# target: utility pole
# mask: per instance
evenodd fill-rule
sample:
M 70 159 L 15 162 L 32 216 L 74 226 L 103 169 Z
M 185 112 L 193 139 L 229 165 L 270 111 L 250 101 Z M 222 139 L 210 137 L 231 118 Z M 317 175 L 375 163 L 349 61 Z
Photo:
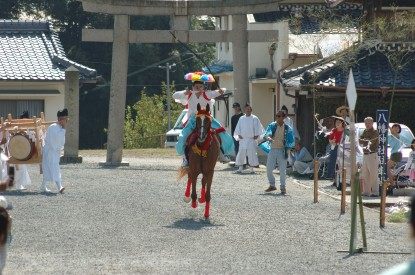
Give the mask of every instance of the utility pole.
M 162 69 L 166 69 L 166 79 L 167 77 L 166 86 L 167 84 L 166 92 L 166 96 L 168 116 L 168 127 L 167 131 L 169 131 L 171 128 L 171 114 L 170 97 L 170 70 L 177 65 L 175 63 L 171 64 L 167 62 L 166 65 L 167 66 L 158 66 L 158 68 Z

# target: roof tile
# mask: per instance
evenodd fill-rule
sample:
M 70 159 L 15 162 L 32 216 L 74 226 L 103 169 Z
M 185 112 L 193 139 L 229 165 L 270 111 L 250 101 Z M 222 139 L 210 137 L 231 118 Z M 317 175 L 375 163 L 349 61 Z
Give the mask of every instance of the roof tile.
M 80 78 L 86 80 L 91 80 L 96 78 L 96 71 L 92 69 L 72 61 L 68 59 L 60 42 L 57 34 L 53 31 L 52 24 L 46 21 L 38 21 L 4 20 L 0 20 L 0 80 L 16 80 L 63 81 L 65 78 L 65 70 L 71 66 L 75 66 L 80 72 Z

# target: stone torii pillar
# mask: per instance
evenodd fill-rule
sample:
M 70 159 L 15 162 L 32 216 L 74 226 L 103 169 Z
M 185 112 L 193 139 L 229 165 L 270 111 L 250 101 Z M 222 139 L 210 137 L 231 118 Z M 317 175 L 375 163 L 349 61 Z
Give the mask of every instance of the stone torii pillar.
M 113 44 L 110 93 L 109 112 L 108 126 L 107 153 L 106 162 L 100 164 L 108 166 L 113 166 L 128 165 L 128 163 L 123 163 L 122 158 L 124 131 L 125 110 L 127 83 L 129 47 L 129 15 L 114 15 L 114 21 Z

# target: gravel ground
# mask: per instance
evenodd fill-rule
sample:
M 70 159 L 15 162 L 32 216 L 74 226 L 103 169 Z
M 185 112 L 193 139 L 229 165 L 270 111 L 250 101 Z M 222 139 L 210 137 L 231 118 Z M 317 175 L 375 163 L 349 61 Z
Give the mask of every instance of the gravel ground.
M 5 274 L 94 274 L 111 273 L 115 274 L 138 273 L 194 273 L 215 274 L 219 273 L 328 274 L 353 273 L 357 274 L 376 273 L 392 265 L 411 259 L 413 255 L 397 255 L 361 254 L 349 257 L 347 253 L 336 252 L 348 249 L 350 226 L 350 214 L 339 216 L 339 202 L 322 195 L 318 204 L 312 204 L 312 191 L 290 181 L 287 186 L 288 196 L 282 196 L 278 193 L 266 194 L 262 191 L 267 187 L 265 170 L 260 168 L 255 175 L 234 175 L 227 165 L 217 164 L 213 183 L 211 217 L 209 221 L 203 220 L 203 207 L 194 210 L 183 201 L 184 183 L 176 181 L 176 168 L 181 160 L 177 158 L 133 158 L 124 160 L 130 162 L 130 166 L 113 169 L 100 168 L 96 163 L 103 159 L 98 157 L 86 157 L 83 164 L 61 166 L 66 193 L 62 195 L 44 195 L 36 192 L 41 179 L 35 166 L 31 168 L 32 185 L 27 192 L 9 191 L 5 194 L 13 204 L 13 240 L 9 250 Z M 378 226 L 378 213 L 367 210 L 365 214 L 369 251 L 412 252 L 413 247 L 406 224 L 390 224 L 382 231 Z

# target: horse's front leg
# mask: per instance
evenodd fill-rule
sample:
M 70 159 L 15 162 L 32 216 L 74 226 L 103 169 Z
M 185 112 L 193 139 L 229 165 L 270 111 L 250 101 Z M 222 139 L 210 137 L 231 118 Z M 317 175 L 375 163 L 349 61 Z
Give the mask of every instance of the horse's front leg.
M 211 186 L 213 178 L 213 174 L 214 172 L 213 170 L 209 172 L 208 171 L 207 175 L 204 175 L 204 179 L 206 176 L 206 192 L 205 197 L 206 201 L 205 208 L 204 216 L 207 220 L 209 218 L 210 214 L 210 210 L 211 192 Z
M 205 203 L 206 199 L 205 200 L 206 188 L 206 179 L 205 175 L 203 175 L 202 180 L 201 194 L 199 199 L 199 203 Z
M 192 201 L 191 206 L 192 208 L 196 208 L 197 206 L 197 195 L 196 190 L 197 176 L 193 177 L 192 177 L 191 181 L 192 185 L 192 192 L 191 197 Z
M 188 179 L 187 181 L 185 193 L 184 197 L 184 201 L 187 203 L 189 203 L 191 200 L 190 195 L 190 191 L 192 183 L 191 179 L 188 175 Z

